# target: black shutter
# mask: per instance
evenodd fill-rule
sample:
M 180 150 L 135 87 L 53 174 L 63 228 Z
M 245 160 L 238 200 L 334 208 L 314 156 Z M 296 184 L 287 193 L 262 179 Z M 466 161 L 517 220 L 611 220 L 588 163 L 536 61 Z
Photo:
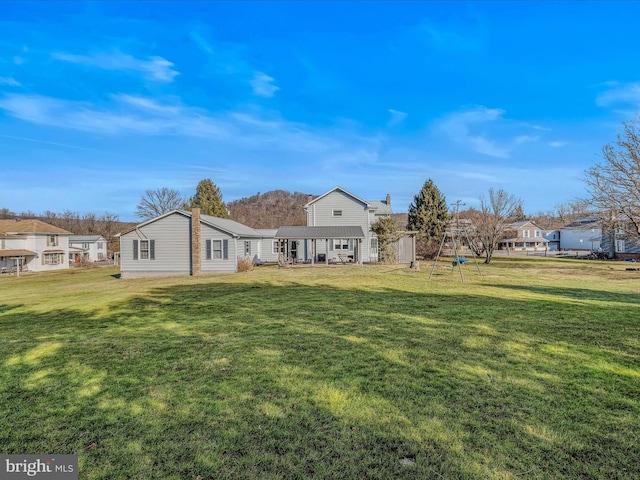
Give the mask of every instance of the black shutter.
M 133 260 L 138 260 L 138 240 L 133 240 Z
M 150 240 L 149 243 L 149 252 L 150 260 L 155 260 L 155 240 Z
M 212 258 L 212 241 L 209 239 L 207 239 L 206 242 L 206 260 L 211 260 Z
M 226 239 L 224 240 L 223 241 L 223 258 L 224 260 L 228 260 L 228 240 Z

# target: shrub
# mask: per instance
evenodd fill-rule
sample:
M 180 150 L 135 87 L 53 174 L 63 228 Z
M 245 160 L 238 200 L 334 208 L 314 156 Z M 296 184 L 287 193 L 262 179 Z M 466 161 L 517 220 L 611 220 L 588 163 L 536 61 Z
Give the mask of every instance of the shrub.
M 237 264 L 237 271 L 240 272 L 251 271 L 254 269 L 254 265 L 252 259 L 249 257 L 242 257 L 244 258 L 239 258 Z

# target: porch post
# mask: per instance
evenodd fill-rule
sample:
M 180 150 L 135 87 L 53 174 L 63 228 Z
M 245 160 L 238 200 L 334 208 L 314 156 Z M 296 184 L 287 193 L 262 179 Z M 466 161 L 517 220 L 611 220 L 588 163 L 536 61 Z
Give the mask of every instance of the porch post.
M 327 266 L 329 262 L 328 261 L 329 250 L 328 247 L 328 239 L 325 239 L 325 263 Z

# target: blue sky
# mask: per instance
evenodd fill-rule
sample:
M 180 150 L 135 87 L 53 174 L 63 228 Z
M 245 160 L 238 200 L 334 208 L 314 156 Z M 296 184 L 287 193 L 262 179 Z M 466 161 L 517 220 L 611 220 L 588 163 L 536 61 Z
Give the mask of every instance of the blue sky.
M 15 211 L 116 213 L 124 220 L 135 220 L 134 209 L 146 190 L 169 186 L 190 197 L 200 179 L 211 178 L 221 189 L 225 202 L 277 188 L 319 195 L 338 185 L 365 199 L 382 199 L 389 192 L 395 212 L 404 212 L 426 179 L 432 178 L 450 204 L 459 199 L 471 207 L 491 188 L 501 188 L 523 199 L 525 213 L 544 211 L 584 195 L 582 173 L 597 161 L 602 145 L 614 141 L 623 121 L 636 117 L 640 106 L 640 38 L 637 34 L 640 2 L 292 2 L 72 2 L 2 2 L 0 17 L 0 206 Z

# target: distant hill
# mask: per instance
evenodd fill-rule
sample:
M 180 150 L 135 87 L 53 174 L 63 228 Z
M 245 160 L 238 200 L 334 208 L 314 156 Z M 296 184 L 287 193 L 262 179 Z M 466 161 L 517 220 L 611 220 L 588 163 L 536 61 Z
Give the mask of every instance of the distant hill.
M 277 228 L 281 226 L 303 226 L 307 224 L 306 214 L 303 207 L 309 200 L 310 194 L 280 190 L 275 190 L 264 193 L 260 193 L 229 202 L 227 206 L 231 219 L 244 224 L 253 228 Z

